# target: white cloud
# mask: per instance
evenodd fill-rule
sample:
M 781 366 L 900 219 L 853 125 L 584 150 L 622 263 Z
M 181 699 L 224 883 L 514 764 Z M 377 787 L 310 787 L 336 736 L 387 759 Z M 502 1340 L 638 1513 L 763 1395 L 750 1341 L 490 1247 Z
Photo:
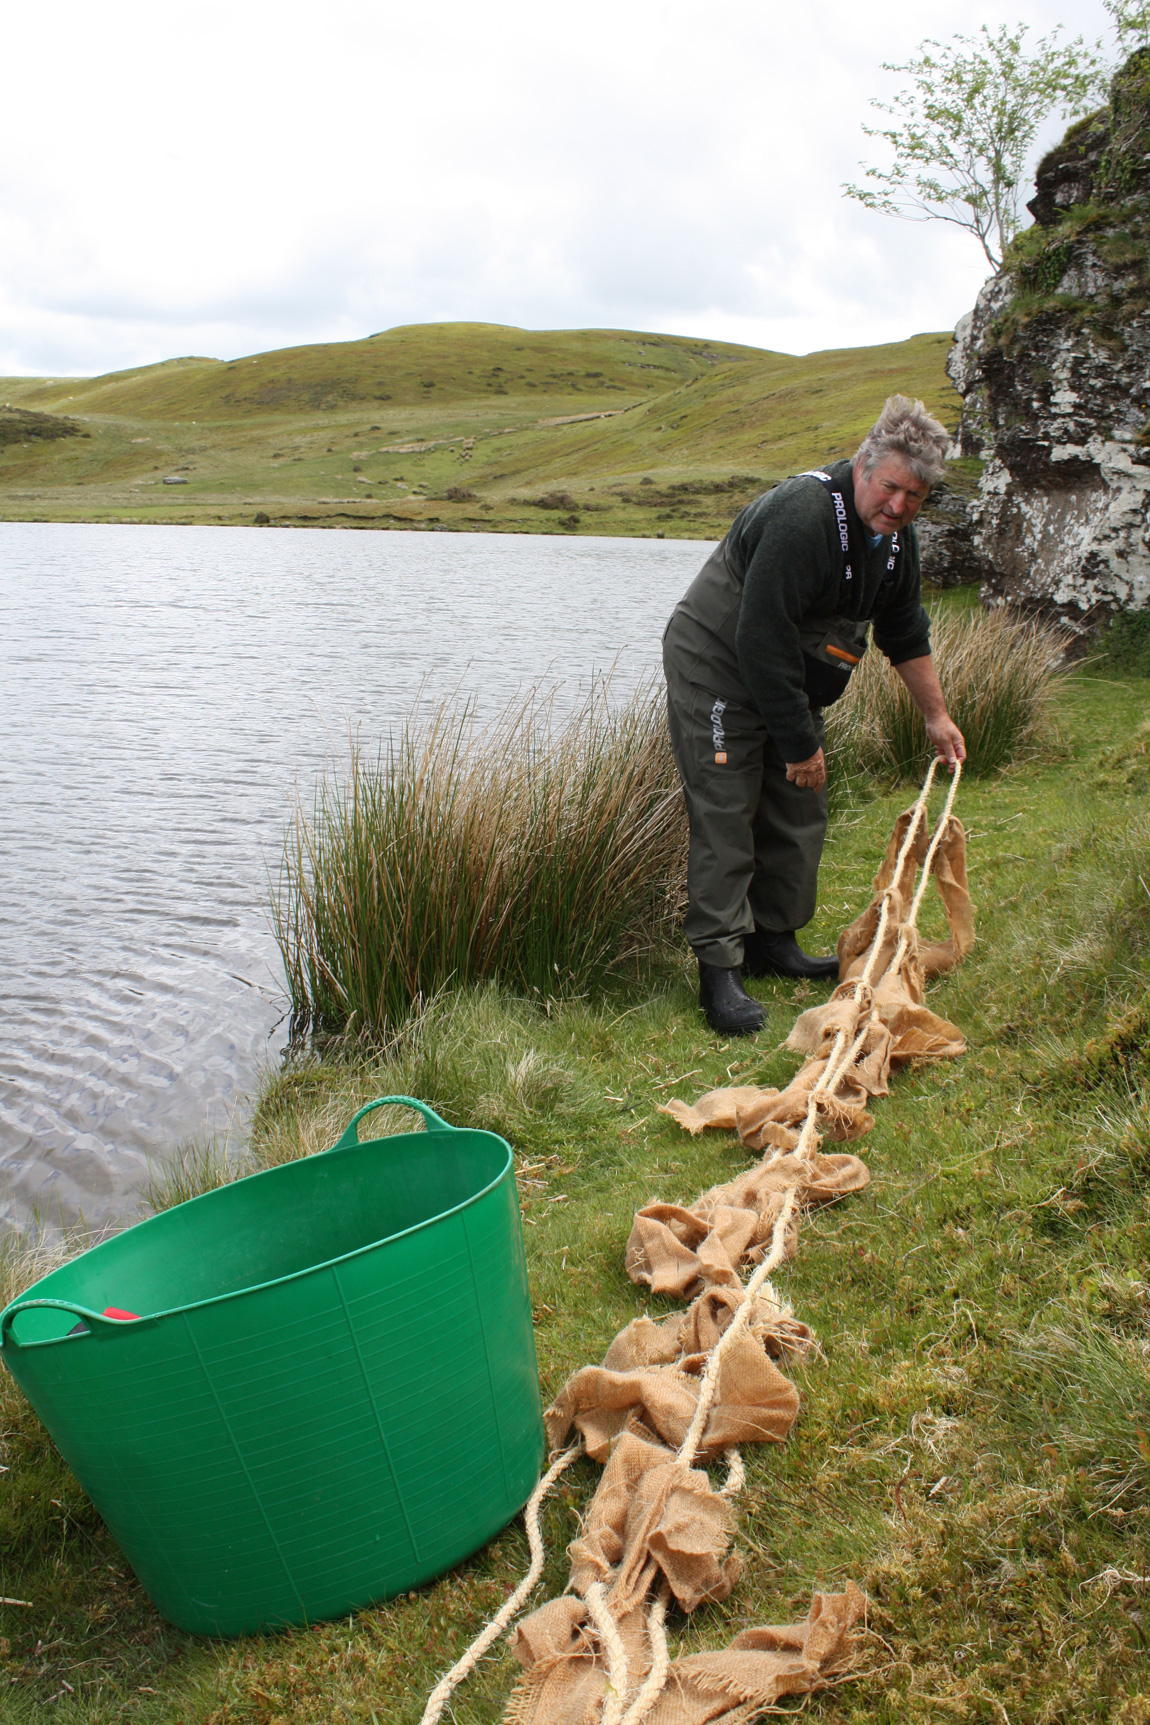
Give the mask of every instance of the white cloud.
M 10 372 L 93 372 L 192 352 L 228 355 L 312 340 L 346 339 L 401 322 L 476 319 L 541 327 L 612 325 L 701 333 L 794 351 L 892 339 L 951 324 L 971 302 L 984 272 L 975 242 L 935 226 L 913 227 L 862 211 L 839 194 L 868 146 L 859 129 L 870 96 L 898 88 L 879 63 L 907 58 L 922 40 L 1025 16 L 1039 32 L 1056 21 L 1050 5 L 969 9 L 947 0 L 869 8 L 834 0 L 819 8 L 767 8 L 758 0 L 718 0 L 705 12 L 680 0 L 588 0 L 579 9 L 443 0 L 433 9 L 361 0 L 322 10 L 295 0 L 245 0 L 166 11 L 138 0 L 112 0 L 102 9 L 66 0 L 7 19 L 6 60 L 25 74 L 9 82 L 0 125 L 0 366 Z M 1062 14 L 1071 29 L 1097 34 L 1106 22 L 1099 0 L 1077 0 Z

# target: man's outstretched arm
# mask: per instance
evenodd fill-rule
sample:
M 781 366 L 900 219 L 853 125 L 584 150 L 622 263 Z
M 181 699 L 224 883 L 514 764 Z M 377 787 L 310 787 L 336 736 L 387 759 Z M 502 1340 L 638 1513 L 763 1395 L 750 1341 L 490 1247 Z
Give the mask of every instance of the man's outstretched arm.
M 928 738 L 952 773 L 957 764 L 967 758 L 962 734 L 949 715 L 931 654 L 901 661 L 894 667 L 923 717 Z

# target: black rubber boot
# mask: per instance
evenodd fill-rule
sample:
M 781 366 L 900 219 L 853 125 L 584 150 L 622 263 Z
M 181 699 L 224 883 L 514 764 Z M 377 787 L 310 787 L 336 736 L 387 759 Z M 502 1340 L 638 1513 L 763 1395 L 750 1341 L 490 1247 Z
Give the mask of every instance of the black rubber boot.
M 757 978 L 775 976 L 797 979 L 838 980 L 839 964 L 836 956 L 818 957 L 807 954 L 799 947 L 793 931 L 773 932 L 757 928 L 744 941 L 744 970 L 747 975 Z
M 767 1020 L 766 1011 L 744 990 L 739 967 L 729 968 L 706 964 L 700 961 L 698 966 L 700 983 L 700 1003 L 710 1028 L 723 1035 L 753 1035 L 763 1028 Z

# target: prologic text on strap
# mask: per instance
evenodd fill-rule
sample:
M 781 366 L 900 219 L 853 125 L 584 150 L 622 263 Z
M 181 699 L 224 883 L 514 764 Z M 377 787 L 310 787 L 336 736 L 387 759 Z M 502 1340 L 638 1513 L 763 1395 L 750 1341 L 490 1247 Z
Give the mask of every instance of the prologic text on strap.
M 844 562 L 842 576 L 843 582 L 851 582 L 853 574 L 850 557 L 848 517 L 843 493 L 835 489 L 831 475 L 822 470 L 805 470 L 796 477 L 814 477 L 827 488 L 833 503 Z M 887 562 L 887 574 L 893 573 L 900 551 L 899 537 L 897 529 L 892 536 L 891 549 Z

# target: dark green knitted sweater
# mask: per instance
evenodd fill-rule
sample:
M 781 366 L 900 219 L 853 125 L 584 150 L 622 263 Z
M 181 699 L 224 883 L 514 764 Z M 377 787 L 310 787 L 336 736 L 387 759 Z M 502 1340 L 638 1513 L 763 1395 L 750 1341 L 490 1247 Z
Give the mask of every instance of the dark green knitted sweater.
M 689 679 L 735 699 L 746 698 L 764 715 L 771 737 L 786 761 L 809 759 L 819 745 L 804 687 L 805 666 L 798 630 L 804 619 L 839 616 L 857 620 L 873 619 L 873 639 L 894 665 L 929 653 L 929 619 L 921 604 L 919 548 L 913 526 L 900 533 L 902 552 L 892 576 L 886 570 L 892 542 L 886 537 L 873 550 L 854 504 L 850 461 L 839 461 L 826 470 L 847 504 L 852 580 L 841 581 L 842 557 L 832 500 L 825 485 L 811 477 L 794 477 L 749 504 L 736 518 L 725 539 L 677 609 L 669 629 L 689 661 Z

